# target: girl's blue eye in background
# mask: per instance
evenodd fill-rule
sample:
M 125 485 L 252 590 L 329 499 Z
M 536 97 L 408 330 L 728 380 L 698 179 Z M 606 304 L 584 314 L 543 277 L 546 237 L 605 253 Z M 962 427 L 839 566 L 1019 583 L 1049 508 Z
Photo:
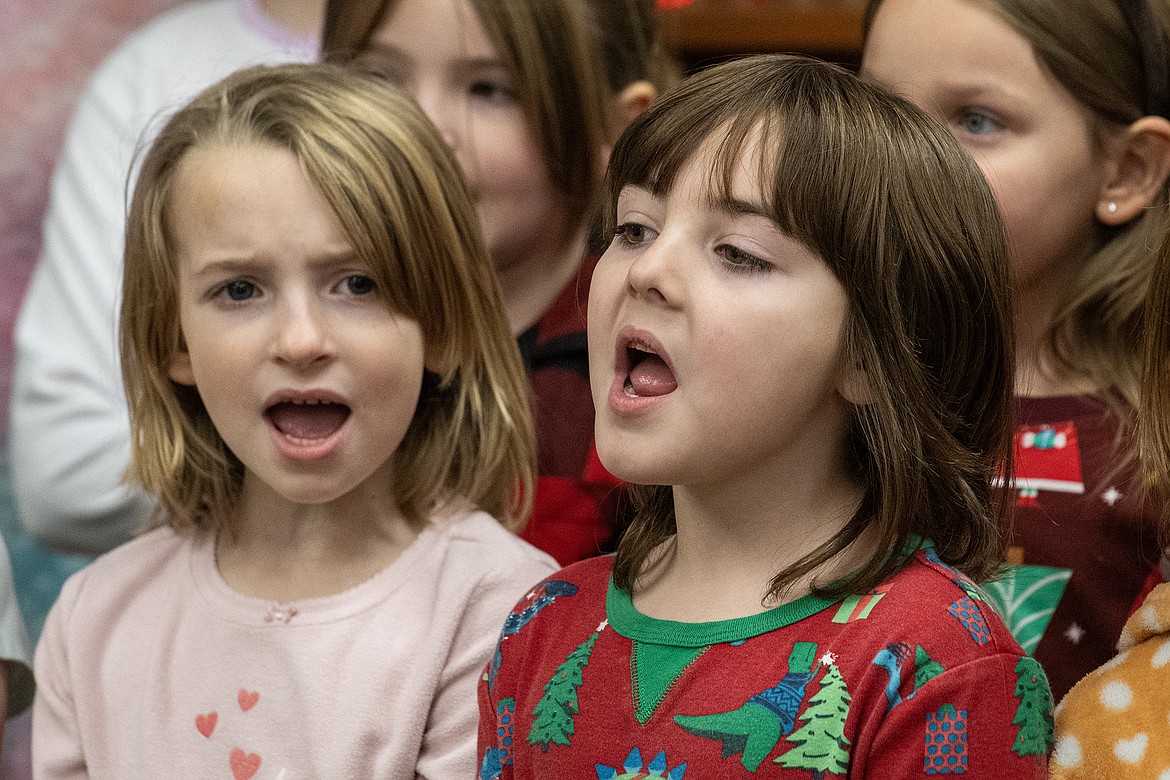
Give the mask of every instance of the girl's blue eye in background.
M 956 123 L 964 132 L 974 135 L 991 133 L 1001 129 L 999 123 L 990 115 L 984 111 L 974 110 L 966 110 L 959 115 Z

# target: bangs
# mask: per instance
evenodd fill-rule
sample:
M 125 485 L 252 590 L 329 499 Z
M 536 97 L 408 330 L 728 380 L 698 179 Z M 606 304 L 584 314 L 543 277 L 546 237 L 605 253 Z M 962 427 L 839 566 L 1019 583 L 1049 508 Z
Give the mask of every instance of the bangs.
M 627 184 L 643 188 L 660 197 L 669 193 L 682 169 L 707 146 L 712 154 L 709 183 L 711 204 L 730 203 L 735 174 L 745 163 L 756 167 L 759 203 L 781 230 L 825 259 L 838 276 L 842 259 L 856 251 L 848 237 L 868 232 L 859 222 L 883 210 L 881 203 L 888 192 L 892 163 L 887 134 L 881 128 L 888 117 L 874 117 L 874 97 L 847 72 L 811 62 L 789 61 L 784 68 L 744 63 L 731 81 L 718 68 L 698 73 L 656 102 L 631 124 L 615 146 L 607 176 L 605 222 L 607 233 L 613 233 L 618 194 Z

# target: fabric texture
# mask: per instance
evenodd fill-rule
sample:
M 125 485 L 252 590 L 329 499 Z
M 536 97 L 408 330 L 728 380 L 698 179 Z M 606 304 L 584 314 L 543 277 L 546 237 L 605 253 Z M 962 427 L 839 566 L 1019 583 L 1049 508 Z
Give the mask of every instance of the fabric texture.
M 530 591 L 505 622 L 496 653 L 480 685 L 480 779 L 661 778 L 831 777 L 888 779 L 953 774 L 977 778 L 1044 778 L 1052 734 L 1051 698 L 1042 669 L 1017 644 L 968 579 L 944 565 L 929 546 L 914 553 L 904 568 L 874 592 L 832 603 L 810 596 L 748 618 L 695 624 L 653 619 L 636 611 L 629 598 L 611 584 L 612 557 L 597 558 L 562 570 Z
M 566 565 L 614 549 L 620 529 L 618 519 L 620 484 L 600 463 L 594 447 L 594 411 L 589 381 L 586 342 L 586 315 L 589 285 L 598 255 L 587 255 L 578 273 L 533 326 L 520 335 L 518 341 L 532 391 L 532 402 L 537 434 L 538 475 L 533 512 L 521 536 Z
M 69 579 L 49 617 L 35 656 L 39 685 L 33 713 L 33 758 L 36 777 L 71 778 L 417 778 L 444 780 L 473 776 L 475 767 L 476 683 L 491 653 L 501 623 L 517 596 L 556 567 L 551 559 L 515 537 L 487 514 L 477 512 L 432 520 L 399 558 L 364 584 L 337 595 L 278 605 L 233 591 L 217 573 L 211 532 L 177 535 L 168 528 L 157 529 L 113 551 Z
M 1056 742 L 1051 761 L 1051 777 L 1055 780 L 1159 780 L 1170 777 L 1170 595 L 1170 584 L 1161 584 L 1152 591 L 1143 605 L 1127 622 L 1120 640 L 1120 654 L 1078 683 L 1062 701 L 1056 712 Z
M 1158 526 L 1162 506 L 1154 496 L 1142 492 L 1135 458 L 1126 454 L 1133 436 L 1119 436 L 1118 421 L 1101 399 L 1091 396 L 1018 399 L 1015 445 L 1015 482 L 1007 496 L 1012 512 L 1008 560 L 1019 565 L 1010 576 L 989 585 L 988 592 L 1021 645 L 1041 663 L 1048 677 L 1057 701 L 1080 679 L 1113 656 L 1121 630 L 1148 575 L 1159 561 Z
M 77 104 L 53 178 L 42 249 L 16 324 L 14 377 L 10 413 L 10 447 L 14 489 L 22 521 L 34 536 L 59 550 L 91 554 L 103 552 L 130 538 L 149 516 L 154 501 L 121 481 L 129 459 L 129 422 L 115 344 L 128 183 L 133 162 L 158 131 L 163 121 L 196 93 L 239 68 L 255 64 L 314 59 L 316 42 L 293 36 L 266 19 L 253 0 L 210 0 L 182 6 L 162 15 L 133 34 L 96 71 Z

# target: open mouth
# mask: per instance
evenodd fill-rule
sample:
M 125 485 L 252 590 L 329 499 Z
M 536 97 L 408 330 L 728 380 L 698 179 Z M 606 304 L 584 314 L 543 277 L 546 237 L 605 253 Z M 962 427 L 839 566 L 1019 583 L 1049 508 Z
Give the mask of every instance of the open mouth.
M 279 401 L 266 408 L 265 414 L 273 426 L 284 435 L 292 439 L 303 442 L 316 442 L 329 438 L 343 426 L 352 411 L 343 403 L 322 399 L 295 399 Z
M 654 397 L 668 394 L 677 388 L 677 381 L 670 366 L 650 345 L 635 339 L 626 345 L 625 353 L 628 370 L 624 385 L 625 395 L 632 397 Z

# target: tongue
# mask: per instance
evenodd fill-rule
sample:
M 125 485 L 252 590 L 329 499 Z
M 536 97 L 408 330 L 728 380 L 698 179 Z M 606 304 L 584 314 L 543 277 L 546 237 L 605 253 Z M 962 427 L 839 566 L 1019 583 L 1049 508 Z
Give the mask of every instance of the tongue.
M 657 396 L 664 395 L 673 391 L 677 388 L 677 382 L 672 372 L 663 360 L 657 355 L 646 353 L 646 356 L 630 369 L 629 384 L 638 396 Z
M 317 440 L 326 438 L 335 432 L 343 425 L 349 414 L 349 410 L 345 405 L 332 403 L 316 404 L 295 404 L 286 402 L 275 405 L 268 412 L 270 418 L 275 427 L 284 434 L 294 438 L 308 440 Z

